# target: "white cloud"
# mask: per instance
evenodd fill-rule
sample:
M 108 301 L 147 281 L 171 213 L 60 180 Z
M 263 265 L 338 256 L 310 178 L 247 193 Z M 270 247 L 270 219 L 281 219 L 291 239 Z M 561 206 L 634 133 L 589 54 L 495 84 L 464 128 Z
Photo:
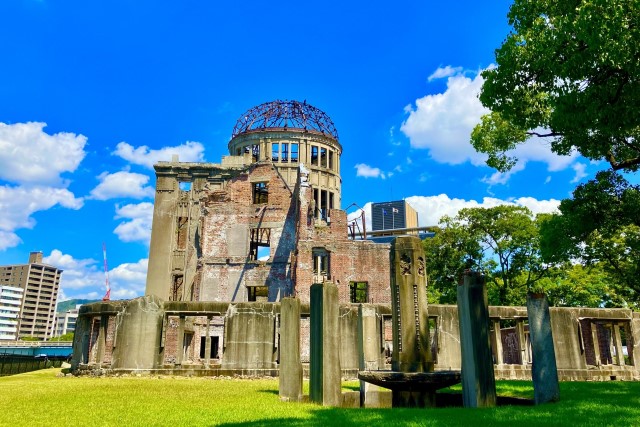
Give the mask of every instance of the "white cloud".
M 444 93 L 429 95 L 417 99 L 415 109 L 411 106 L 405 108 L 409 115 L 402 124 L 400 130 L 410 139 L 410 144 L 413 148 L 428 149 L 431 157 L 437 162 L 451 164 L 459 164 L 469 161 L 473 164 L 480 165 L 486 161 L 486 155 L 477 153 L 469 142 L 472 129 L 489 110 L 483 107 L 477 98 L 484 79 L 478 74 L 473 80 L 461 74 L 456 74 L 447 78 L 447 89 Z
M 63 183 L 60 173 L 75 171 L 85 155 L 84 147 L 87 141 L 85 136 L 66 132 L 62 132 L 51 135 L 43 131 L 47 123 L 34 122 L 10 124 L 0 123 L 0 179 L 18 184 L 59 185 Z
M 104 172 L 97 177 L 101 181 L 90 193 L 92 199 L 102 200 L 106 200 L 114 198 L 127 198 L 142 199 L 154 196 L 154 189 L 146 185 L 149 181 L 149 176 L 141 174 L 124 171 L 121 171 L 111 174 Z
M 106 284 L 102 260 L 98 261 L 93 259 L 75 259 L 72 255 L 64 254 L 59 249 L 54 249 L 51 254 L 43 258 L 43 262 L 57 267 L 63 270 L 61 278 L 61 290 L 62 296 L 58 299 L 69 298 L 84 298 L 99 299 L 103 297 L 106 291 Z M 133 263 L 122 263 L 109 271 L 109 280 L 111 288 L 111 299 L 122 299 L 138 297 L 144 293 L 148 259 L 142 259 Z
M 427 149 L 431 158 L 437 162 L 454 165 L 469 162 L 475 165 L 481 165 L 485 163 L 487 156 L 476 152 L 470 142 L 470 133 L 483 115 L 489 113 L 488 109 L 484 108 L 477 97 L 484 81 L 479 73 L 472 79 L 463 74 L 461 69 L 448 66 L 437 70 L 428 79 L 447 77 L 447 90 L 443 93 L 428 95 L 416 100 L 414 109 L 412 104 L 404 108 L 408 116 L 401 126 L 401 131 L 408 137 L 413 148 Z M 485 177 L 482 181 L 492 185 L 506 183 L 513 174 L 524 169 L 528 162 L 533 161 L 546 163 L 549 171 L 553 172 L 563 170 L 572 165 L 578 156 L 576 152 L 564 157 L 551 152 L 549 141 L 544 138 L 532 137 L 524 144 L 519 145 L 507 154 L 516 157 L 518 161 L 512 170 L 506 173 L 495 173 L 489 177 Z
M 446 66 L 437 68 L 435 72 L 428 77 L 428 81 L 433 81 L 431 80 L 447 77 L 462 73 L 462 67 L 452 67 L 449 65 Z
M 370 165 L 360 163 L 354 166 L 357 170 L 356 176 L 367 178 L 378 178 L 385 179 L 386 177 L 385 173 L 378 168 L 369 166 Z
M 118 236 L 121 241 L 126 242 L 138 241 L 148 245 L 150 241 L 151 230 L 153 214 L 153 204 L 148 202 L 136 204 L 129 204 L 122 206 L 116 205 L 116 219 L 125 219 L 126 221 L 122 222 L 115 228 L 114 233 Z
M 446 215 L 452 217 L 456 216 L 459 211 L 464 208 L 489 208 L 501 205 L 506 205 L 523 206 L 529 208 L 533 214 L 557 212 L 560 201 L 555 199 L 545 200 L 540 200 L 530 197 L 523 197 L 507 200 L 503 200 L 490 197 L 486 197 L 480 202 L 473 200 L 467 200 L 455 198 L 451 198 L 445 194 L 441 194 L 436 196 L 412 196 L 405 199 L 408 204 L 418 212 L 419 226 L 428 226 L 437 225 L 442 217 Z M 367 202 L 363 208 L 365 212 L 367 230 L 371 230 L 371 202 Z M 350 221 L 359 216 L 361 211 L 359 210 L 349 214 L 348 218 Z
M 151 149 L 146 146 L 141 146 L 136 148 L 125 142 L 121 142 L 117 144 L 116 149 L 112 154 L 116 155 L 134 164 L 141 165 L 153 170 L 153 165 L 159 161 L 171 161 L 173 155 L 178 155 L 181 162 L 200 162 L 204 161 L 204 146 L 198 142 L 188 141 L 181 145 L 173 147 L 165 147 L 158 150 Z
M 572 166 L 572 167 L 575 172 L 575 176 L 574 177 L 571 181 L 571 183 L 575 183 L 579 182 L 582 178 L 584 178 L 589 175 L 585 172 L 586 168 L 586 164 L 578 162 Z
M 74 210 L 80 209 L 83 205 L 83 200 L 74 196 L 71 192 L 63 188 L 41 187 L 23 187 L 0 186 L 0 251 L 18 245 L 21 241 L 14 231 L 21 228 L 33 228 L 37 222 L 30 216 L 35 212 L 47 210 L 57 205 Z

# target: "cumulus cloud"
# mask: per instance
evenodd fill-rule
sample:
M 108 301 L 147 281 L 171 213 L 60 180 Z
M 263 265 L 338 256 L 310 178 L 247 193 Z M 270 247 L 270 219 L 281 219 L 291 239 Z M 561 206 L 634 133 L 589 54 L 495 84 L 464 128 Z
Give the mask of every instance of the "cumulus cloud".
M 171 161 L 173 155 L 178 155 L 181 162 L 200 162 L 204 161 L 204 146 L 198 142 L 189 141 L 178 146 L 172 147 L 164 147 L 158 150 L 152 149 L 146 146 L 141 146 L 136 148 L 125 142 L 121 142 L 117 144 L 116 149 L 112 154 L 120 157 L 134 164 L 140 165 L 153 170 L 153 165 L 159 161 Z
M 385 179 L 386 177 L 385 173 L 378 168 L 369 166 L 370 165 L 360 163 L 354 166 L 357 171 L 356 176 L 367 178 L 378 178 Z
M 125 221 L 120 223 L 115 229 L 114 232 L 122 242 L 132 242 L 137 241 L 148 245 L 150 241 L 151 230 L 153 214 L 153 204 L 148 202 L 144 202 L 137 204 L 129 204 L 122 206 L 116 206 L 116 214 L 115 219 L 124 219 Z
M 577 162 L 579 163 L 575 163 L 572 167 L 575 172 L 575 176 L 574 177 L 571 181 L 571 183 L 575 183 L 579 182 L 582 178 L 584 178 L 589 175 L 585 172 L 586 168 L 586 164 Z
M 61 291 L 64 298 L 81 298 L 98 299 L 103 297 L 106 291 L 105 279 L 102 260 L 86 259 L 76 259 L 72 255 L 63 253 L 55 248 L 48 256 L 43 257 L 43 262 L 57 267 L 64 270 L 61 277 Z M 134 298 L 144 293 L 148 260 L 142 259 L 132 263 L 123 263 L 108 271 L 112 299 L 121 299 Z
M 66 132 L 62 132 L 51 135 L 43 131 L 47 123 L 35 122 L 10 124 L 0 123 L 0 179 L 17 184 L 48 185 L 62 185 L 61 173 L 75 171 L 85 156 L 84 148 L 87 141 L 85 136 Z
M 463 71 L 462 67 L 452 67 L 448 65 L 444 67 L 440 67 L 433 73 L 428 77 L 428 81 L 431 81 L 437 79 L 448 77 L 459 74 Z
M 90 194 L 90 198 L 100 200 L 106 200 L 114 198 L 127 198 L 142 199 L 154 196 L 154 189 L 150 186 L 145 185 L 149 182 L 149 176 L 141 174 L 124 171 L 113 173 L 104 172 L 97 177 L 100 182 L 97 187 L 92 190 Z
M 456 216 L 459 211 L 464 208 L 489 208 L 501 205 L 506 205 L 523 206 L 529 208 L 534 215 L 540 213 L 550 213 L 557 212 L 559 207 L 560 201 L 555 199 L 544 200 L 540 200 L 530 197 L 523 197 L 505 200 L 489 197 L 485 197 L 481 201 L 452 198 L 445 194 L 441 194 L 436 196 L 412 196 L 405 199 L 409 205 L 418 212 L 419 226 L 428 226 L 437 225 L 442 217 L 446 215 L 452 217 Z M 371 230 L 371 202 L 367 202 L 363 208 L 365 212 L 367 230 Z M 348 218 L 351 221 L 360 216 L 361 210 L 349 213 Z
M 483 107 L 477 98 L 483 83 L 483 79 L 479 74 L 472 79 L 462 74 L 458 73 L 447 78 L 447 90 L 443 93 L 423 96 L 415 101 L 416 107 L 410 106 L 404 110 L 408 112 L 408 117 L 402 124 L 400 129 L 408 137 L 413 148 L 428 149 L 431 157 L 437 162 L 451 164 L 459 164 L 469 161 L 473 164 L 480 165 L 486 161 L 486 155 L 477 153 L 471 145 L 469 140 L 472 129 L 489 110 Z M 437 72 L 431 75 L 444 75 L 444 72 Z
M 472 78 L 465 75 L 460 67 L 447 67 L 439 68 L 429 77 L 429 81 L 434 79 L 447 77 L 447 88 L 444 93 L 427 95 L 416 100 L 415 105 L 404 107 L 408 116 L 401 126 L 401 131 L 409 138 L 411 147 L 419 149 L 427 149 L 431 158 L 440 163 L 456 165 L 469 162 L 475 165 L 485 165 L 486 155 L 477 153 L 470 143 L 470 133 L 483 115 L 490 111 L 483 107 L 478 98 L 483 82 L 482 76 L 478 73 Z M 532 161 L 546 163 L 550 172 L 563 170 L 571 166 L 579 155 L 575 152 L 567 156 L 561 156 L 552 152 L 548 141 L 544 138 L 532 137 L 524 144 L 519 145 L 507 154 L 515 157 L 519 160 L 511 171 L 504 173 L 496 173 L 482 180 L 491 185 L 506 183 L 512 175 L 525 169 L 527 163 Z
M 18 245 L 21 241 L 14 231 L 21 228 L 33 228 L 37 222 L 30 216 L 35 212 L 47 210 L 57 205 L 74 210 L 80 209 L 83 205 L 83 200 L 74 196 L 68 189 L 40 186 L 30 187 L 18 186 L 20 187 L 0 186 L 0 251 Z

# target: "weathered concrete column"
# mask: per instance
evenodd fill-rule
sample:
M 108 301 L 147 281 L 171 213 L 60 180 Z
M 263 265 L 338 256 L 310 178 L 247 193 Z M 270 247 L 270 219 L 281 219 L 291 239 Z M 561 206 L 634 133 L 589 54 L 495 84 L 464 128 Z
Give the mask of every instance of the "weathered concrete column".
M 303 373 L 300 355 L 300 315 L 301 311 L 299 299 L 287 297 L 280 300 L 280 343 L 279 378 L 279 395 L 281 400 L 288 401 L 300 401 L 303 395 L 302 388 L 302 379 Z
M 555 402 L 559 400 L 559 387 L 556 360 L 548 302 L 545 294 L 535 294 L 529 293 L 527 296 L 527 308 L 532 351 L 532 378 L 533 382 L 535 403 L 538 404 L 550 402 Z
M 130 300 L 123 311 L 116 316 L 116 337 L 117 343 L 114 348 L 112 359 L 112 367 L 126 369 L 152 369 L 158 367 L 161 359 L 160 344 L 164 313 L 161 300 L 152 295 Z
M 496 395 L 494 369 L 489 338 L 489 321 L 487 295 L 483 277 L 480 273 L 467 271 L 464 276 L 463 281 L 458 287 L 457 299 L 460 333 L 461 357 L 461 368 L 463 395 L 463 402 L 465 407 L 491 407 L 496 405 Z
M 180 316 L 179 319 L 177 331 L 176 359 L 176 365 L 181 365 L 184 357 L 184 340 L 185 322 L 186 320 L 184 316 Z
M 108 316 L 103 314 L 100 318 L 100 322 L 99 329 L 96 346 L 97 346 L 96 355 L 96 362 L 99 366 L 103 363 L 105 353 L 106 345 L 106 339 L 108 324 Z
M 402 236 L 394 239 L 391 246 L 391 277 L 393 336 L 393 348 L 392 367 L 394 371 L 410 373 L 415 372 L 433 372 L 433 366 L 429 334 L 429 325 L 427 295 L 427 284 L 425 258 L 422 242 L 419 238 L 411 236 Z M 393 407 L 430 406 L 435 406 L 435 393 L 420 391 L 407 391 L 393 390 Z
M 210 329 L 211 321 L 211 316 L 207 316 L 206 326 L 205 345 L 205 365 L 208 369 L 210 365 L 211 345 Z
M 616 323 L 613 326 L 613 333 L 614 343 L 616 351 L 616 364 L 620 366 L 624 366 L 625 364 L 624 356 L 622 348 L 622 344 L 620 330 L 620 325 Z
M 384 364 L 384 349 L 381 342 L 382 334 L 382 327 L 378 313 L 378 309 L 374 306 L 370 304 L 360 304 L 358 308 L 358 337 L 359 371 L 365 371 L 378 370 L 383 368 Z M 380 387 L 370 383 L 360 380 L 360 401 L 361 407 L 380 407 Z
M 341 406 L 341 377 L 340 356 L 339 303 L 337 286 L 332 283 L 311 285 L 310 319 L 310 400 L 325 406 Z
M 501 333 L 501 329 L 500 320 L 494 320 L 493 323 L 493 332 L 494 338 L 493 342 L 495 343 L 493 348 L 494 352 L 495 359 L 494 361 L 497 366 L 503 364 L 503 350 Z

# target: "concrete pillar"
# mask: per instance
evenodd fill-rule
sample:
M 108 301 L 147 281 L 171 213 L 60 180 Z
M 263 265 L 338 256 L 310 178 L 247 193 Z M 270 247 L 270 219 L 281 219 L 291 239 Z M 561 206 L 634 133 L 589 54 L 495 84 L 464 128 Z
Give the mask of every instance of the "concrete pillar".
M 300 299 L 287 297 L 281 299 L 280 306 L 280 339 L 279 382 L 279 395 L 281 400 L 288 401 L 300 401 L 303 395 L 302 388 L 302 381 L 303 373 L 300 355 L 300 316 L 301 312 Z
M 590 327 L 592 336 L 592 340 L 594 349 L 595 362 L 596 366 L 600 366 L 601 364 L 601 358 L 599 342 L 597 330 L 597 325 L 595 322 L 591 321 L 590 323 Z
M 393 370 L 403 372 L 429 372 L 433 370 L 429 334 L 429 326 L 427 300 L 427 288 L 425 266 L 425 256 L 421 241 L 418 237 L 402 236 L 394 239 L 391 249 L 391 278 L 393 333 L 393 351 L 392 366 Z
M 497 366 L 503 364 L 503 351 L 501 335 L 501 331 L 500 320 L 493 320 L 494 349 L 493 347 L 495 360 L 494 361 Z
M 207 316 L 206 326 L 205 345 L 205 365 L 208 369 L 210 365 L 211 345 L 210 327 L 211 323 L 211 316 Z
M 464 276 L 463 281 L 458 287 L 457 299 L 460 333 L 461 357 L 461 370 L 463 394 L 463 402 L 465 407 L 493 407 L 496 403 L 496 395 L 494 369 L 489 338 L 489 321 L 487 295 L 483 277 L 480 273 L 467 271 Z
M 156 368 L 160 365 L 161 355 L 160 349 L 161 333 L 164 314 L 161 299 L 151 295 L 129 301 L 123 311 L 117 315 L 116 322 L 116 344 L 113 351 L 112 362 L 112 368 L 133 369 L 151 369 Z
M 184 342 L 185 320 L 185 316 L 180 316 L 177 330 L 176 361 L 176 365 L 181 365 L 184 357 Z
M 106 346 L 106 339 L 108 324 L 108 315 L 102 315 L 100 319 L 100 323 L 97 341 L 96 346 L 97 346 L 96 355 L 96 363 L 100 366 L 104 359 L 105 350 Z
M 532 378 L 533 382 L 535 403 L 540 404 L 550 402 L 555 402 L 559 400 L 559 387 L 556 361 L 548 302 L 545 294 L 530 294 L 527 295 L 527 310 L 529 321 L 529 329 L 531 341 L 532 353 Z
M 358 335 L 357 339 L 359 359 L 359 371 L 381 370 L 384 366 L 384 349 L 382 343 L 382 325 L 379 318 L 377 308 L 370 304 L 360 304 L 358 308 L 358 322 L 357 329 Z M 361 407 L 380 407 L 380 387 L 364 381 L 360 381 L 360 403 Z
M 614 322 L 613 327 L 613 335 L 614 343 L 616 351 L 616 364 L 620 366 L 625 366 L 624 354 L 623 356 L 621 337 L 620 332 L 620 325 Z
M 325 406 L 341 406 L 341 375 L 340 358 L 339 303 L 337 286 L 331 283 L 311 285 L 310 321 L 310 400 Z

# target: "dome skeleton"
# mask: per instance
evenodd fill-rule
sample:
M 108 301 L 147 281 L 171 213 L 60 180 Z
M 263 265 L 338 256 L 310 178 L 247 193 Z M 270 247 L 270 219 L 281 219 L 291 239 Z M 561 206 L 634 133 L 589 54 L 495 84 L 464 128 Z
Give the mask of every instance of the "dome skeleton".
M 306 131 L 317 132 L 330 136 L 338 141 L 338 133 L 332 121 L 328 115 L 319 109 L 308 104 L 306 100 L 302 102 L 296 101 L 285 101 L 277 100 L 261 104 L 252 108 L 245 113 L 237 120 L 232 133 L 232 139 L 243 133 L 268 129 L 298 129 Z

